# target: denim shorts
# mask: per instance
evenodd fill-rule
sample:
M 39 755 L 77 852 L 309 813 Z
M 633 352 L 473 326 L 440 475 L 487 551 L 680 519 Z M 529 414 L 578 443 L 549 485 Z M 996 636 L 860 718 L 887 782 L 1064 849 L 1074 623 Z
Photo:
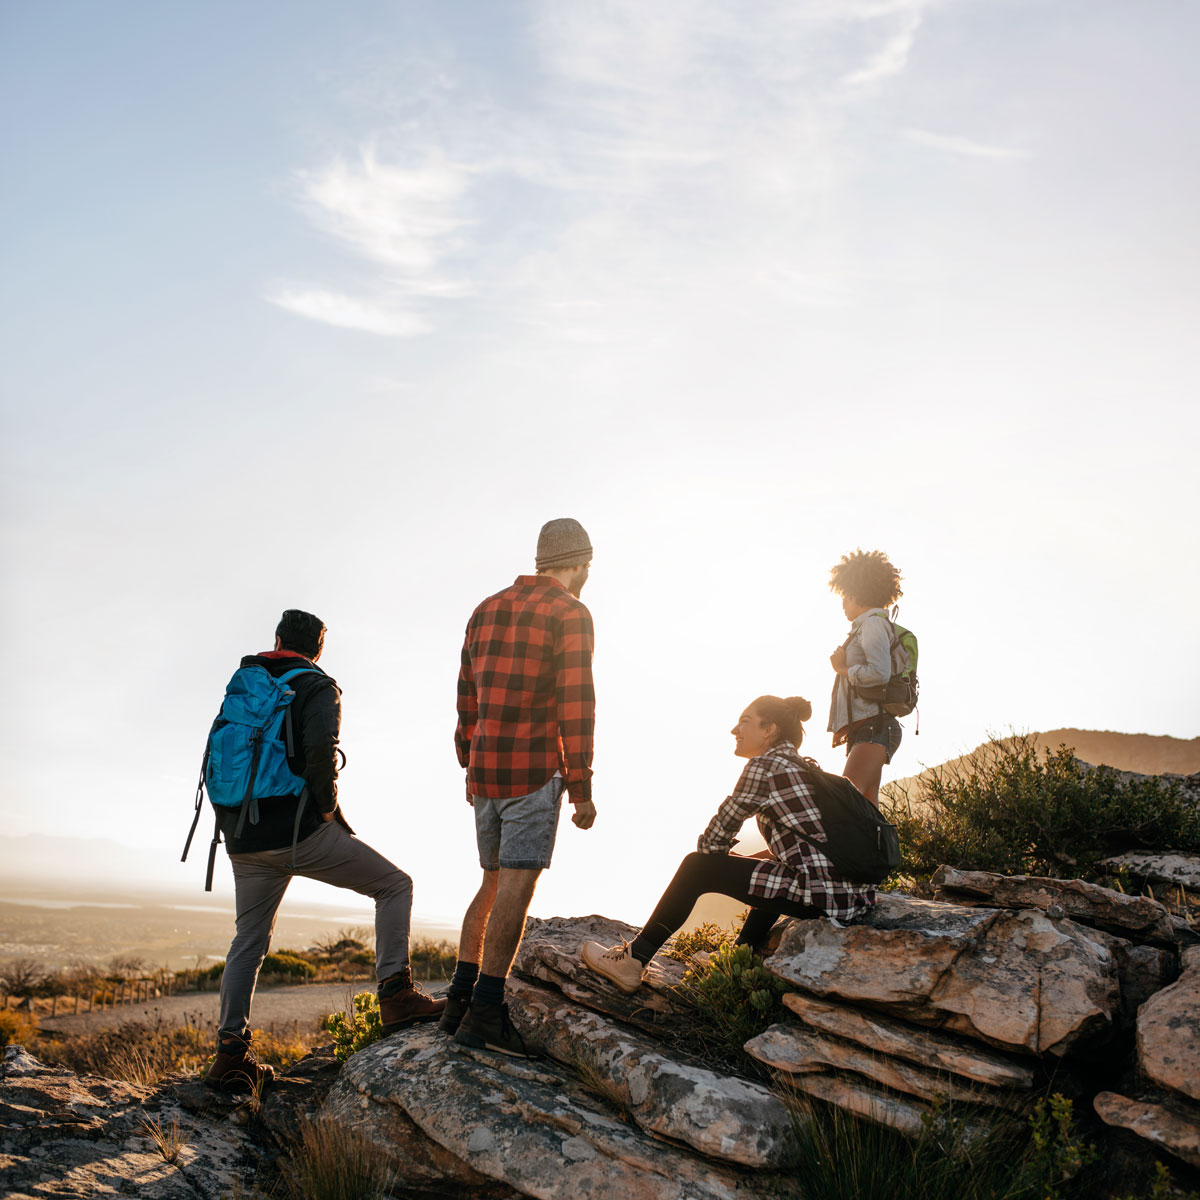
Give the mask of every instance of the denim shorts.
M 561 776 L 556 775 L 535 792 L 516 797 L 499 799 L 475 797 L 473 803 L 480 863 L 482 869 L 490 871 L 500 868 L 521 869 L 544 869 L 550 867 L 565 781 Z
M 860 744 L 873 744 L 882 746 L 886 752 L 886 763 L 890 764 L 892 758 L 902 739 L 902 729 L 897 719 L 889 714 L 882 714 L 853 731 L 847 741 L 847 755 L 853 746 Z

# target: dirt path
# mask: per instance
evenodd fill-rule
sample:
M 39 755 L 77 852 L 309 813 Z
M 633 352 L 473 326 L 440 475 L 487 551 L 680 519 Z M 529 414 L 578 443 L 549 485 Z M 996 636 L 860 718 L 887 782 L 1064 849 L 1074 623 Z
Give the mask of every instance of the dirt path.
M 310 1032 L 327 1012 L 351 1009 L 354 994 L 375 988 L 371 980 L 330 984 L 298 985 L 256 990 L 252 1013 L 253 1027 L 274 1031 L 295 1028 L 302 1032 Z M 114 1028 L 131 1021 L 154 1022 L 159 1019 L 173 1024 L 182 1023 L 186 1015 L 192 1024 L 216 1026 L 219 1008 L 219 993 L 209 992 L 166 997 L 104 1011 L 39 1018 L 39 1024 L 46 1030 L 72 1034 Z M 422 983 L 422 987 L 430 993 L 439 994 L 445 989 L 445 983 Z

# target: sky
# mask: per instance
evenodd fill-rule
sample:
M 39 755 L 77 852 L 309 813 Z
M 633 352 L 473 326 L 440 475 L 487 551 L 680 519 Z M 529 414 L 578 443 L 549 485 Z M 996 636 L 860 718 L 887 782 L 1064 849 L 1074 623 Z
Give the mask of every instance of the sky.
M 455 677 L 463 630 L 473 606 L 531 568 L 538 527 L 564 514 L 584 522 L 596 551 L 584 596 L 596 625 L 596 826 L 582 833 L 563 819 L 555 859 L 534 900 L 535 915 L 604 913 L 639 923 L 740 773 L 728 731 L 747 702 L 764 692 L 812 699 L 807 751 L 840 772 L 825 726 L 833 651 L 846 632 L 828 570 L 848 550 L 883 548 L 904 573 L 900 620 L 919 635 L 922 703 L 888 772 L 898 778 L 973 748 L 993 733 L 1072 727 L 1195 737 L 1200 731 L 1197 553 L 1199 79 L 1194 68 L 1200 8 L 1169 0 L 768 0 L 752 5 L 712 0 L 174 3 L 7 0 L 0 8 L 2 522 L 0 807 L 7 833 L 109 837 L 145 851 L 146 871 L 201 888 L 203 859 L 178 865 L 206 731 L 240 655 L 268 648 L 281 609 L 302 606 L 329 625 L 323 664 L 344 689 L 342 806 L 358 833 L 414 875 L 417 918 L 455 923 L 478 883 L 472 824 L 453 747 Z M 337 894 L 296 884 L 292 903 Z

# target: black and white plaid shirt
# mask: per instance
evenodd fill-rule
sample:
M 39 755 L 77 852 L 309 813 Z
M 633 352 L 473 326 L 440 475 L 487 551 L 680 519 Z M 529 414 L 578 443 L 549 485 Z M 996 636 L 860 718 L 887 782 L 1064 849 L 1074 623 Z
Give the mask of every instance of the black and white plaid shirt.
M 819 909 L 828 916 L 841 920 L 851 920 L 876 903 L 875 886 L 852 883 L 838 877 L 833 865 L 808 838 L 824 841 L 826 837 L 809 783 L 796 761 L 796 747 L 784 740 L 747 763 L 733 793 L 723 803 L 696 844 L 698 852 L 708 854 L 726 853 L 735 841 L 745 820 L 754 815 L 775 860 L 762 860 L 753 873 L 749 887 L 751 895 L 764 899 L 781 898 Z

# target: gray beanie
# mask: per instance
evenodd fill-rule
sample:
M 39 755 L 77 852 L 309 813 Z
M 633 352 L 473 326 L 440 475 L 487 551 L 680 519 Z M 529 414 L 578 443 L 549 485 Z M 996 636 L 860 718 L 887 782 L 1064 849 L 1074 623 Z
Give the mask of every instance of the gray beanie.
M 535 565 L 537 570 L 581 564 L 591 561 L 593 550 L 588 535 L 580 523 L 572 518 L 558 518 L 547 522 L 541 529 L 538 540 Z

